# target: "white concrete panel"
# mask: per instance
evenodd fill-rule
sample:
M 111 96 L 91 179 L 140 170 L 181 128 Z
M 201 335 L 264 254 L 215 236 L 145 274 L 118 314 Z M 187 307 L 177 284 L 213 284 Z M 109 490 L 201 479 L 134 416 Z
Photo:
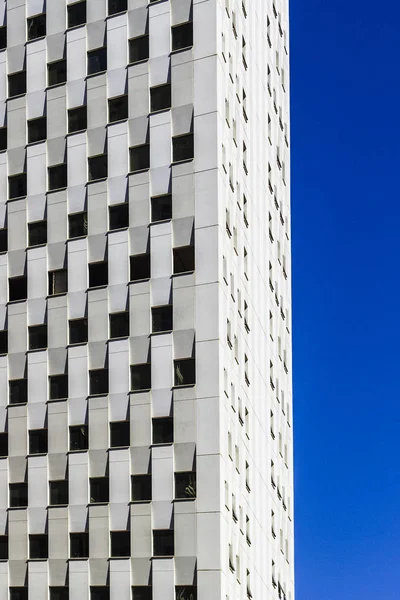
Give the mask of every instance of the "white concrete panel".
M 69 455 L 69 505 L 77 505 L 86 506 L 89 500 L 88 493 L 88 460 L 87 453 L 73 453 Z

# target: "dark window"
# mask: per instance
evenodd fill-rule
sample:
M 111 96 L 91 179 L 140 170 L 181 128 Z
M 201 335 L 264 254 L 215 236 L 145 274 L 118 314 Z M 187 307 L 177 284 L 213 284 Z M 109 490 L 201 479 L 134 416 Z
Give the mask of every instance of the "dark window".
M 88 129 L 87 128 L 87 106 L 86 105 L 76 108 L 68 110 L 68 132 L 72 133 Z
M 163 417 L 161 418 L 155 418 L 152 420 L 153 432 L 153 444 L 165 444 L 173 442 L 173 417 Z
M 28 246 L 34 246 L 47 243 L 47 223 L 46 219 L 41 221 L 34 222 L 28 224 Z
M 6 432 L 1 432 L 0 435 L 0 457 L 7 457 L 8 455 L 8 433 Z
M 27 178 L 26 173 L 22 173 L 8 177 L 9 189 L 9 199 L 13 199 L 22 197 L 26 196 L 27 192 Z
M 25 482 L 21 482 L 19 483 L 9 484 L 9 497 L 10 507 L 15 508 L 22 507 L 26 507 L 28 504 L 28 484 Z
M 129 60 L 131 64 L 145 60 L 149 59 L 149 36 L 150 35 L 146 34 L 129 40 Z
M 70 450 L 87 450 L 89 445 L 88 436 L 88 425 L 80 425 L 76 426 L 69 426 L 70 446 Z
M 195 384 L 195 358 L 189 358 L 187 359 L 182 359 L 174 360 L 174 386 L 191 385 Z
M 7 560 L 8 558 L 8 536 L 4 535 L 0 535 L 0 559 Z
M 123 95 L 115 98 L 109 99 L 108 103 L 109 109 L 109 121 L 110 123 L 126 119 L 128 118 L 128 95 Z
M 8 97 L 10 98 L 21 95 L 26 93 L 26 71 L 24 70 L 8 75 Z
M 163 195 L 151 198 L 151 215 L 152 222 L 156 222 L 164 220 L 168 220 L 172 218 L 172 198 L 171 194 Z
M 49 588 L 50 592 L 50 596 L 49 600 L 69 600 L 69 588 L 67 587 L 51 587 Z
M 42 325 L 32 326 L 28 328 L 29 346 L 29 350 L 43 349 L 47 347 L 47 324 Z
M 8 352 L 8 332 L 7 330 L 3 330 L 1 331 L 0 332 L 0 354 L 7 354 Z
M 130 531 L 116 531 L 110 532 L 111 542 L 111 557 L 125 557 L 130 556 Z
M 149 144 L 145 144 L 137 146 L 130 148 L 130 171 L 135 172 L 145 170 L 150 168 L 150 148 Z
M 134 391 L 146 390 L 151 389 L 151 363 L 144 363 L 131 366 L 131 390 Z
M 109 587 L 105 586 L 91 586 L 90 589 L 90 600 L 109 600 L 110 598 L 110 592 Z
M 119 13 L 127 10 L 127 0 L 108 0 L 108 14 L 111 15 Z
M 86 23 L 86 1 L 80 1 L 82 2 L 77 2 L 73 4 L 68 5 L 67 9 L 68 11 L 68 28 L 70 28 L 81 25 Z
M 130 281 L 136 281 L 150 278 L 150 256 L 149 252 L 144 254 L 136 255 L 130 257 Z
M 108 477 L 100 477 L 98 478 L 90 478 L 90 503 L 109 503 L 109 481 Z
M 173 249 L 173 259 L 174 267 L 173 271 L 175 275 L 176 274 L 194 271 L 195 267 L 195 260 L 194 245 L 187 245 L 189 246 L 184 246 Z
M 43 37 L 46 35 L 46 15 L 47 14 L 43 13 L 36 16 L 27 19 L 27 25 L 28 33 L 27 37 L 28 41 Z
M 48 559 L 48 538 L 47 534 L 36 534 L 34 535 L 29 535 L 29 557 L 32 559 Z
M 176 586 L 175 589 L 175 600 L 197 600 L 197 587 L 195 586 Z
M 152 478 L 151 474 L 145 474 L 141 475 L 133 475 L 131 478 L 132 500 L 137 502 L 142 501 L 151 501 L 152 497 Z
M 8 249 L 8 232 L 7 228 L 3 228 L 1 229 L 0 230 L 0 252 L 6 252 Z
M 152 587 L 150 586 L 133 586 L 132 589 L 132 600 L 152 600 Z
M 67 163 L 61 163 L 63 164 L 56 165 L 48 168 L 48 187 L 49 191 L 55 190 L 67 187 Z
M 59 375 L 54 375 L 49 377 L 49 396 L 51 400 L 68 398 L 68 374 L 61 374 Z
M 50 481 L 49 483 L 50 501 L 50 505 L 61 505 L 68 504 L 68 480 L 61 480 L 57 481 Z
M 130 420 L 114 422 L 110 422 L 110 447 L 122 447 L 130 445 Z
M 98 262 L 89 264 L 89 288 L 92 288 L 101 286 L 108 285 L 108 264 L 106 261 Z
M 124 202 L 126 203 L 110 206 L 109 209 L 109 229 L 112 230 L 118 229 L 125 228 L 129 226 L 129 202 Z
M 85 531 L 81 533 L 70 533 L 70 558 L 85 558 L 89 557 L 89 535 Z
M 107 394 L 108 392 L 109 386 L 108 369 L 98 369 L 89 371 L 90 395 Z
M 107 71 L 107 47 L 102 47 L 95 50 L 89 51 L 87 54 L 87 74 L 89 75 L 97 73 Z
M 27 403 L 27 381 L 26 377 L 21 379 L 9 380 L 9 403 L 12 404 Z
M 107 154 L 104 154 L 88 158 L 88 175 L 89 181 L 94 181 L 99 179 L 106 178 L 108 173 L 108 163 Z
M 48 429 L 38 429 L 36 430 L 31 430 L 28 432 L 29 436 L 29 454 L 43 454 L 47 453 L 48 449 Z
M 48 283 L 49 295 L 55 295 L 65 293 L 68 291 L 68 274 L 67 269 L 59 269 L 61 270 L 52 271 L 48 273 Z
M 153 530 L 153 556 L 174 556 L 174 530 Z
M 46 139 L 47 131 L 47 126 L 46 117 L 42 117 L 34 119 L 27 121 L 28 135 L 28 143 L 32 143 L 44 140 Z
M 69 344 L 86 343 L 88 340 L 88 321 L 85 317 L 81 319 L 76 319 L 69 321 Z
M 172 35 L 172 51 L 179 50 L 185 48 L 191 47 L 193 44 L 193 22 L 186 22 L 173 27 L 171 31 Z
M 0 130 L 0 151 L 6 150 L 7 148 L 7 127 L 1 127 Z
M 48 63 L 47 67 L 48 73 L 48 86 L 52 86 L 64 83 L 67 81 L 67 64 L 65 58 L 51 63 Z
M 123 312 L 115 313 L 109 315 L 110 323 L 110 337 L 111 339 L 129 336 L 129 314 L 128 310 Z
M 27 279 L 26 275 L 21 277 L 15 277 L 9 279 L 9 301 L 25 300 L 27 297 Z
M 88 227 L 87 212 L 78 213 L 72 214 L 68 216 L 69 228 L 69 238 L 74 238 L 84 236 L 86 236 L 88 231 Z
M 196 473 L 192 471 L 190 472 L 181 472 L 175 473 L 175 498 L 179 499 L 186 498 L 196 498 Z
M 171 106 L 171 84 L 165 84 L 154 87 L 150 89 L 150 97 L 151 111 L 154 112 L 170 108 Z
M 28 600 L 28 588 L 26 587 L 11 587 L 9 588 L 10 594 L 10 600 Z
M 171 305 L 164 305 L 166 306 L 154 307 L 152 309 L 152 331 L 154 332 L 171 331 L 173 328 L 173 313 Z
M 5 26 L 1 26 L 0 29 L 0 50 L 5 49 L 7 46 L 7 27 Z
M 194 137 L 192 133 L 188 134 L 172 137 L 173 153 L 173 162 L 178 162 L 186 160 L 190 160 L 194 158 Z

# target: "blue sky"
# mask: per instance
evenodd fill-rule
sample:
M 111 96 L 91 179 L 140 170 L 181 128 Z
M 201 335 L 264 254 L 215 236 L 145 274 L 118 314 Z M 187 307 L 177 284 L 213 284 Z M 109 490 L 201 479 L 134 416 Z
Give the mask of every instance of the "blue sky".
M 368 0 L 291 0 L 292 158 L 293 341 L 294 359 L 296 528 L 296 600 L 400 600 L 400 398 L 399 387 L 400 291 L 400 197 L 398 181 L 400 172 L 400 4 L 394 0 L 379 2 Z

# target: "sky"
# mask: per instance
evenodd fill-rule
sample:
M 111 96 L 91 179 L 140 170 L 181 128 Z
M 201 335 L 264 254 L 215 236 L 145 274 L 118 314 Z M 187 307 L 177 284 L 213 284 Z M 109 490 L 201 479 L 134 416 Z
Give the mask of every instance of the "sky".
M 400 196 L 398 183 L 400 172 L 400 3 L 395 0 L 291 0 L 291 86 L 293 345 L 295 469 L 296 600 L 400 600 L 400 395 L 399 391 L 400 287 Z

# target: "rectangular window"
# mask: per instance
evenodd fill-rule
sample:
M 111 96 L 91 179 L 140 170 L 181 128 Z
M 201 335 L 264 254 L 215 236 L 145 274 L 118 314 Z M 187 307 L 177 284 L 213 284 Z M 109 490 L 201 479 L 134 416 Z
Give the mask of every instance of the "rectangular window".
M 93 288 L 108 285 L 108 263 L 105 261 L 100 262 L 92 263 L 88 265 L 89 273 L 89 288 Z
M 57 375 L 49 376 L 49 396 L 51 400 L 60 399 L 64 399 L 68 398 L 68 375 L 66 374 Z
M 151 112 L 156 112 L 162 110 L 169 109 L 171 106 L 171 84 L 169 83 L 167 84 L 161 85 L 151 88 L 150 89 L 150 100 Z
M 129 60 L 130 64 L 149 59 L 149 36 L 150 35 L 146 34 L 129 40 Z
M 107 70 L 107 47 L 102 47 L 91 51 L 87 52 L 87 74 L 90 75 L 103 72 Z
M 46 219 L 41 221 L 34 222 L 32 223 L 28 223 L 28 243 L 29 247 L 48 243 L 47 242 L 47 223 Z
M 152 587 L 150 586 L 133 586 L 132 589 L 132 600 L 152 600 Z
M 193 244 L 188 246 L 184 246 L 173 249 L 173 273 L 176 274 L 184 273 L 194 271 L 195 267 L 195 254 Z
M 108 369 L 98 369 L 89 371 L 89 381 L 90 395 L 108 394 L 109 388 L 109 378 Z
M 106 586 L 91 586 L 90 589 L 90 600 L 110 600 L 110 588 Z
M 123 95 L 118 97 L 112 98 L 108 100 L 109 116 L 109 123 L 118 122 L 116 121 L 124 120 L 128 118 L 128 95 Z
M 9 279 L 9 301 L 27 300 L 27 279 L 26 275 L 21 277 L 15 277 Z
M 26 173 L 22 173 L 8 177 L 9 191 L 9 199 L 12 199 L 24 197 L 27 195 L 27 177 Z
M 166 306 L 152 307 L 152 329 L 153 333 L 158 332 L 171 331 L 173 328 L 173 314 L 172 305 L 164 305 Z
M 129 312 L 127 311 L 111 314 L 109 315 L 110 329 L 110 339 L 120 338 L 129 336 Z
M 69 426 L 69 441 L 70 439 L 69 448 L 71 451 L 80 450 L 87 450 L 89 446 L 89 434 L 87 425 L 80 425 L 76 426 Z
M 88 230 L 88 225 L 87 212 L 78 213 L 72 214 L 68 216 L 69 228 L 69 238 L 74 238 L 78 237 L 87 236 Z
M 103 154 L 88 158 L 88 181 L 94 181 L 108 177 L 108 159 L 107 154 Z
M 11 587 L 9 588 L 10 594 L 10 600 L 28 600 L 28 588 L 26 587 Z
M 153 530 L 153 556 L 174 556 L 174 531 L 169 529 L 165 530 Z
M 48 190 L 51 191 L 61 189 L 67 187 L 67 163 L 61 163 L 63 164 L 56 165 L 48 168 Z
M 86 532 L 80 532 L 78 533 L 70 533 L 70 558 L 89 558 L 89 534 Z
M 26 71 L 25 70 L 8 75 L 8 97 L 10 98 L 25 94 L 26 92 Z
M 68 110 L 68 133 L 72 133 L 82 131 L 87 129 L 87 107 L 88 106 L 84 105 L 77 108 L 72 109 Z
M 49 487 L 50 505 L 68 505 L 68 480 L 61 480 L 57 481 L 49 481 Z
M 146 253 L 142 254 L 136 255 L 130 257 L 130 281 L 137 281 L 151 278 L 150 277 L 150 253 Z
M 29 454 L 46 454 L 48 450 L 48 429 L 38 429 L 36 430 L 31 430 L 28 432 L 29 438 Z
M 195 586 L 176 586 L 175 589 L 175 600 L 197 600 L 197 587 Z
M 5 25 L 0 27 L 0 50 L 8 48 L 7 47 L 7 28 Z
M 129 202 L 124 202 L 126 203 L 110 206 L 109 209 L 109 230 L 115 230 L 129 227 Z
M 127 10 L 127 0 L 108 0 L 108 15 L 110 16 Z
M 75 319 L 69 321 L 69 343 L 71 344 L 86 343 L 88 340 L 88 320 L 85 318 L 81 319 Z
M 195 385 L 195 358 L 188 358 L 186 359 L 182 359 L 174 360 L 174 386 L 191 385 Z
M 141 475 L 133 475 L 131 478 L 131 483 L 132 501 L 138 502 L 147 501 L 151 501 L 152 497 L 152 478 L 151 474 L 143 474 Z
M 6 252 L 8 249 L 8 232 L 7 228 L 3 228 L 1 229 L 0 230 L 0 252 Z
M 1 127 L 0 130 L 0 151 L 6 150 L 7 148 L 7 127 Z
M 130 531 L 110 531 L 111 545 L 111 557 L 129 557 L 131 544 L 130 543 Z
M 9 404 L 19 404 L 27 402 L 27 378 L 21 379 L 9 380 Z
M 183 161 L 188 160 L 192 160 L 194 157 L 194 137 L 192 132 L 188 134 L 181 135 L 172 138 L 173 154 L 173 161 L 174 163 Z
M 29 350 L 43 349 L 47 347 L 47 324 L 43 325 L 40 325 L 28 327 L 29 346 Z
M 151 363 L 142 363 L 144 364 L 131 365 L 131 391 L 138 391 L 147 390 L 151 389 Z
M 4 331 L 0 331 L 0 354 L 7 354 L 8 352 L 8 331 L 6 330 L 2 330 Z
M 29 535 L 29 559 L 48 559 L 48 538 L 47 534 L 36 534 L 34 535 Z
M 189 21 L 189 22 L 179 24 L 171 28 L 172 40 L 172 50 L 175 51 L 179 50 L 193 46 L 193 22 Z
M 166 220 L 170 220 L 172 217 L 172 194 L 167 194 L 151 198 L 151 218 L 152 222 L 156 222 Z
M 69 600 L 69 588 L 67 587 L 50 587 L 49 589 L 50 593 L 50 597 L 49 600 Z
M 162 417 L 160 418 L 152 418 L 153 438 L 153 444 L 168 444 L 173 443 L 173 417 Z
M 67 80 L 67 64 L 65 59 L 60 60 L 56 61 L 47 64 L 47 73 L 48 85 L 49 87 L 65 83 Z
M 86 0 L 67 5 L 69 6 L 67 7 L 68 15 L 68 28 L 75 27 L 86 23 Z
M 130 420 L 114 422 L 110 422 L 110 447 L 123 447 L 130 446 Z
M 90 503 L 109 503 L 109 481 L 108 477 L 101 477 L 99 478 L 90 478 Z
M 136 172 L 150 169 L 150 145 L 147 143 L 130 148 L 130 172 Z
M 43 13 L 27 19 L 27 37 L 28 41 L 29 41 L 46 36 L 46 15 L 47 14 Z
M 6 432 L 0 432 L 0 457 L 7 457 L 8 455 L 8 433 Z
M 46 117 L 42 117 L 30 120 L 27 123 L 28 139 L 28 143 L 33 143 L 45 140 L 47 136 L 47 121 Z
M 61 270 L 52 271 L 48 273 L 48 292 L 49 296 L 66 293 L 68 290 L 68 274 L 67 269 L 59 269 Z
M 14 508 L 27 507 L 28 505 L 28 485 L 25 481 L 20 483 L 9 484 L 9 503 L 10 507 Z
M 0 559 L 3 560 L 8 560 L 8 536 L 6 535 L 0 535 Z
M 192 499 L 196 498 L 196 473 L 193 471 L 189 472 L 179 472 L 175 473 L 175 499 L 183 499 L 188 498 Z

